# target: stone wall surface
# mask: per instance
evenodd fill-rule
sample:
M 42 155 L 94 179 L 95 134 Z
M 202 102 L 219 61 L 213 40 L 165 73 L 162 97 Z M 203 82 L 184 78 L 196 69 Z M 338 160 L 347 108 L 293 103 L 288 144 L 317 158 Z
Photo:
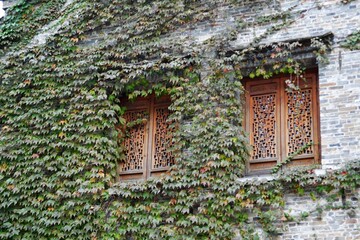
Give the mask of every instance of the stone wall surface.
M 360 223 L 359 219 L 360 213 L 359 197 L 360 191 L 358 191 L 356 195 L 345 195 L 345 198 L 337 197 L 333 203 L 332 202 L 331 210 L 326 210 L 322 212 L 317 210 L 320 207 L 326 207 L 328 203 L 326 202 L 325 198 L 330 196 L 322 196 L 324 197 L 313 200 L 309 196 L 299 197 L 298 195 L 290 194 L 286 196 L 286 211 L 292 213 L 311 212 L 310 216 L 303 221 L 298 222 L 290 222 L 286 225 L 284 233 L 276 238 L 285 240 L 298 239 L 335 240 L 351 240 L 360 239 Z
M 264 234 L 260 228 L 256 229 L 261 239 L 290 240 L 355 240 L 360 239 L 360 222 L 359 218 L 360 214 L 360 204 L 359 202 L 360 192 L 359 188 L 355 194 L 346 194 L 343 196 L 336 196 L 331 193 L 322 196 L 312 197 L 308 195 L 300 196 L 298 194 L 290 193 L 285 194 L 285 198 L 286 204 L 284 212 L 294 217 L 294 220 L 290 220 L 282 226 L 279 224 L 278 226 L 283 228 L 283 231 L 277 235 L 271 236 Z M 302 220 L 301 219 L 301 214 L 310 214 Z M 234 240 L 243 240 L 239 234 Z M 329 202 L 325 198 L 335 198 Z
M 334 48 L 329 56 L 330 64 L 319 67 L 319 73 L 320 107 L 322 163 L 324 168 L 335 167 L 351 159 L 360 159 L 360 67 L 360 51 L 345 51 L 339 48 Z
M 243 8 L 233 8 L 229 5 L 220 6 L 218 13 L 214 19 L 174 31 L 170 38 L 181 36 L 199 44 L 212 37 L 223 33 L 225 29 L 234 28 L 239 20 L 243 20 L 247 25 L 230 45 L 229 49 L 241 49 L 247 46 L 254 38 L 266 33 L 269 25 L 258 25 L 251 23 L 260 16 L 276 14 L 281 10 L 290 10 L 297 18 L 282 30 L 263 39 L 261 43 L 269 43 L 294 40 L 320 36 L 330 32 L 334 35 L 332 48 L 327 55 L 329 64 L 318 64 L 321 138 L 321 164 L 324 169 L 338 168 L 346 162 L 355 159 L 360 159 L 360 51 L 351 51 L 343 48 L 339 45 L 350 33 L 360 29 L 360 0 L 356 0 L 344 5 L 341 0 L 301 0 L 253 1 L 243 1 Z M 288 211 L 296 212 L 311 211 L 310 216 L 305 220 L 298 223 L 294 222 L 288 223 L 285 232 L 276 239 L 308 239 L 337 240 L 360 239 L 360 210 L 359 206 L 360 190 L 356 195 L 346 196 L 345 200 L 351 207 L 344 208 L 344 199 L 337 199 L 333 209 L 320 213 L 316 211 L 316 207 L 324 203 L 326 196 L 315 201 L 308 197 L 301 197 L 291 194 L 286 194 L 286 207 Z M 106 33 L 116 26 L 112 26 L 107 29 L 103 29 L 91 34 L 85 45 L 97 44 L 100 40 L 106 40 Z M 40 41 L 42 45 L 46 41 Z M 40 35 L 33 38 L 36 40 Z M 266 4 L 257 4 L 261 2 Z

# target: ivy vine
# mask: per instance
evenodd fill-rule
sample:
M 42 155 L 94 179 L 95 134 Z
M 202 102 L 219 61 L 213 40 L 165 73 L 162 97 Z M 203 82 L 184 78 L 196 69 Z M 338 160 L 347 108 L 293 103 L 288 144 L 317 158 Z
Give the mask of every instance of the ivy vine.
M 315 176 L 312 169 L 290 170 L 269 181 L 241 181 L 249 154 L 248 140 L 242 125 L 242 101 L 244 90 L 240 81 L 244 76 L 260 76 L 267 78 L 279 73 L 301 74 L 304 65 L 292 56 L 292 51 L 300 42 L 259 45 L 262 39 L 290 25 L 300 13 L 293 13 L 291 8 L 276 15 L 259 17 L 255 24 L 277 23 L 256 39 L 244 50 L 230 51 L 226 46 L 250 24 L 242 20 L 222 33 L 202 43 L 179 36 L 179 29 L 189 30 L 197 24 L 213 21 L 221 5 L 230 4 L 235 7 L 245 4 L 261 8 L 262 2 L 220 1 L 137 0 L 92 1 L 86 0 L 67 1 L 61 0 L 23 0 L 10 10 L 0 24 L 0 144 L 0 239 L 232 239 L 237 228 L 244 239 L 253 239 L 259 223 L 267 234 L 275 234 L 281 231 L 282 222 L 294 218 L 289 213 L 273 210 L 284 207 L 284 191 L 295 191 L 304 195 L 304 187 L 311 186 L 315 190 L 311 196 L 333 191 L 337 194 L 356 189 L 359 184 L 359 162 L 350 163 L 343 169 L 320 176 Z M 177 124 L 173 139 L 176 144 L 172 150 L 177 162 L 168 175 L 139 182 L 115 182 L 116 165 L 125 158 L 117 126 L 124 127 L 123 110 L 119 97 L 127 96 L 132 99 L 153 94 L 159 95 L 168 94 L 172 99 L 170 120 Z M 30 44 L 33 37 L 40 33 L 45 26 L 54 29 L 54 34 L 46 37 L 46 44 Z M 325 54 L 326 45 L 319 40 L 313 45 L 321 56 Z
M 343 47 L 348 48 L 351 50 L 359 50 L 360 48 L 360 30 L 349 35 L 346 39 L 342 44 Z

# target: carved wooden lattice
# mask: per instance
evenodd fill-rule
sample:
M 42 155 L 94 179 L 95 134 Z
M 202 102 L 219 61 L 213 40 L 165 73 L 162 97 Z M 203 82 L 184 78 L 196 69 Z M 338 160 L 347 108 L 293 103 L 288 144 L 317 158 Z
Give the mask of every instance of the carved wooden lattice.
M 266 80 L 252 80 L 246 81 L 247 98 L 246 99 L 247 106 L 246 117 L 246 129 L 250 134 L 250 142 L 253 147 L 251 158 L 248 164 L 248 169 L 249 173 L 262 171 L 271 169 L 278 163 L 285 160 L 289 155 L 303 149 L 310 142 L 315 144 L 303 150 L 302 154 L 296 154 L 289 165 L 303 165 L 316 163 L 319 159 L 319 146 L 317 92 L 317 82 L 315 74 L 306 74 L 304 79 L 300 79 L 297 83 L 300 88 L 299 91 L 288 92 L 285 82 L 288 78 L 282 77 Z
M 167 107 L 160 107 L 155 109 L 155 114 L 154 118 L 155 122 L 154 144 L 153 155 L 153 163 L 152 168 L 154 169 L 168 167 L 174 164 L 174 156 L 167 150 L 173 146 L 171 134 L 168 132 L 170 123 L 166 121 L 169 115 L 169 111 Z
M 126 158 L 124 162 L 121 167 L 121 171 L 141 170 L 144 166 L 145 154 L 146 149 L 145 148 L 146 128 L 146 124 L 138 124 L 131 127 L 128 131 L 128 137 L 124 141 L 125 150 Z M 125 117 L 126 122 L 130 122 L 138 120 L 146 117 L 146 111 L 142 110 L 136 111 L 129 111 L 124 114 L 124 119 Z
M 311 89 L 306 89 L 299 92 L 287 92 L 287 131 L 288 135 L 287 150 L 288 155 L 289 155 L 295 152 L 305 145 L 313 140 L 312 137 L 312 120 L 312 94 Z M 302 154 L 313 154 L 313 148 L 309 146 Z
M 143 178 L 147 178 L 151 176 L 156 176 L 167 170 L 170 166 L 174 164 L 175 159 L 168 149 L 173 146 L 171 133 L 175 129 L 170 129 L 169 126 L 172 123 L 167 122 L 170 112 L 168 108 L 170 102 L 170 98 L 166 96 L 157 98 L 154 96 L 143 98 L 139 98 L 134 102 L 130 102 L 124 99 L 124 106 L 128 109 L 123 116 L 128 124 L 130 122 L 138 123 L 131 127 L 127 126 L 126 132 L 128 136 L 124 139 L 125 157 L 124 162 L 120 164 L 119 171 L 119 176 L 120 180 L 127 180 Z
M 252 101 L 253 103 L 252 107 L 253 115 L 253 141 L 254 145 L 252 159 L 260 159 L 277 157 L 277 153 L 276 148 L 277 148 L 275 139 L 276 125 L 275 109 L 276 107 L 276 94 L 266 94 L 268 95 L 256 96 L 252 97 Z

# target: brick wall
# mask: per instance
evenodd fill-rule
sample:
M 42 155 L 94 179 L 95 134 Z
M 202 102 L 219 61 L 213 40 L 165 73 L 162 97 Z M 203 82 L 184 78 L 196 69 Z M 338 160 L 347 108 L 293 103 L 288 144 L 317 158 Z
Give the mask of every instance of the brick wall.
M 324 168 L 334 167 L 351 159 L 360 159 L 360 67 L 360 51 L 348 51 L 338 48 L 334 48 L 329 56 L 330 64 L 319 67 L 320 101 L 321 136 L 322 146 L 322 164 Z
M 345 195 L 345 198 L 338 197 L 332 205 L 333 209 L 321 212 L 315 210 L 320 206 L 326 206 L 326 201 L 324 200 L 327 196 L 313 201 L 310 197 L 300 197 L 296 195 L 290 194 L 286 196 L 286 201 L 287 203 L 286 210 L 295 213 L 300 213 L 304 211 L 308 211 L 313 212 L 305 220 L 298 223 L 294 222 L 290 222 L 286 224 L 285 231 L 276 239 L 282 239 L 286 240 L 295 239 L 338 240 L 351 240 L 360 239 L 360 223 L 359 218 L 360 214 L 359 197 L 360 191 L 358 191 L 356 195 Z
M 248 25 L 237 37 L 231 44 L 231 49 L 238 49 L 246 47 L 254 38 L 265 32 L 268 27 L 255 25 L 251 22 L 259 16 L 264 15 L 276 14 L 281 10 L 291 9 L 297 16 L 296 21 L 284 29 L 264 39 L 261 43 L 268 43 L 300 39 L 319 36 L 331 32 L 334 36 L 332 48 L 328 54 L 329 64 L 318 64 L 319 77 L 320 118 L 321 132 L 321 160 L 322 168 L 326 169 L 337 168 L 346 162 L 355 159 L 360 159 L 360 51 L 351 51 L 341 48 L 340 44 L 351 32 L 360 29 L 360 0 L 354 1 L 348 4 L 344 4 L 339 0 L 280 0 L 276 1 L 260 0 L 252 1 L 243 1 L 243 7 L 233 9 L 230 4 L 219 7 L 217 16 L 209 21 L 190 26 L 173 32 L 170 38 L 181 37 L 186 38 L 190 37 L 191 41 L 201 43 L 205 40 L 235 26 L 237 20 L 242 19 Z M 304 221 L 298 223 L 290 222 L 283 234 L 276 238 L 281 239 L 322 239 L 327 240 L 360 239 L 359 202 L 360 193 L 358 190 L 357 195 L 347 196 L 347 200 L 356 209 L 342 209 L 342 198 L 334 202 L 340 206 L 337 210 L 331 210 L 320 214 L 315 211 Z M 315 201 L 308 197 L 301 197 L 290 194 L 286 195 L 287 210 L 298 211 L 315 209 L 317 204 L 322 204 L 327 196 Z M 103 29 L 93 33 L 89 37 L 83 44 L 88 46 L 106 39 L 106 33 L 116 26 L 111 26 L 107 29 Z M 257 4 L 262 1 L 265 5 Z M 40 40 L 38 44 L 46 42 Z M 33 39 L 38 39 L 40 35 Z
M 360 239 L 360 205 L 359 201 L 360 195 L 360 188 L 354 193 L 350 194 L 345 192 L 344 196 L 339 196 L 333 192 L 319 196 L 310 197 L 310 195 L 306 194 L 302 196 L 289 192 L 285 194 L 285 200 L 286 204 L 284 210 L 279 209 L 280 214 L 287 213 L 295 219 L 292 221 L 287 221 L 283 218 L 283 225 L 279 222 L 274 222 L 274 224 L 283 230 L 276 235 L 268 235 L 263 232 L 261 228 L 255 225 L 255 230 L 261 239 L 288 240 L 351 240 Z M 238 231 L 234 240 L 243 240 Z M 305 213 L 309 215 L 301 221 L 301 215 Z M 334 198 L 330 201 L 327 201 L 327 198 Z M 314 189 L 307 189 L 308 192 Z

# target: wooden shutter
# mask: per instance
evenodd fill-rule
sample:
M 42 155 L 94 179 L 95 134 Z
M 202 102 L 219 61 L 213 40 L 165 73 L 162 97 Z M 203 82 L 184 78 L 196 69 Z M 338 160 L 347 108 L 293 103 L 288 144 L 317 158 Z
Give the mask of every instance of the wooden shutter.
M 300 86 L 300 91 L 286 91 L 285 79 L 280 79 L 283 85 L 284 102 L 282 110 L 283 110 L 283 125 L 282 132 L 284 132 L 283 139 L 284 146 L 283 153 L 284 158 L 299 150 L 303 146 L 312 141 L 313 145 L 306 149 L 303 153 L 296 156 L 289 165 L 308 165 L 317 163 L 319 159 L 319 121 L 318 104 L 317 83 L 316 74 L 307 74 L 304 79 L 300 79 L 295 83 Z
M 249 96 L 247 99 L 247 129 L 250 133 L 250 143 L 253 147 L 253 151 L 248 166 L 248 170 L 249 172 L 266 170 L 271 168 L 276 165 L 280 158 L 280 141 L 279 137 L 280 123 L 280 101 L 279 85 L 277 81 L 258 81 L 256 82 L 248 81 L 247 86 Z
M 170 166 L 174 164 L 174 156 L 168 151 L 172 146 L 172 141 L 170 124 L 167 120 L 170 113 L 168 107 L 170 103 L 170 99 L 166 96 L 159 98 L 153 96 L 145 98 L 139 98 L 133 103 L 123 100 L 127 110 L 123 116 L 127 122 L 136 121 L 134 120 L 142 119 L 141 123 L 132 127 L 127 130 L 127 137 L 124 142 L 125 153 L 126 157 L 124 162 L 120 163 L 119 168 L 119 173 L 120 179 L 126 180 L 146 178 L 157 175 L 168 170 Z
M 126 129 L 126 137 L 124 141 L 125 155 L 125 160 L 119 164 L 119 173 L 120 179 L 126 180 L 135 179 L 145 178 L 146 176 L 148 152 L 148 147 L 149 143 L 148 139 L 149 133 L 149 128 L 151 116 L 150 117 L 151 109 L 151 100 L 147 98 L 140 98 L 135 102 L 131 102 L 124 100 L 124 104 L 127 108 L 127 110 L 123 116 L 127 123 L 135 121 L 141 119 L 141 123 L 135 125 L 130 128 Z
M 296 151 L 309 142 L 315 143 L 314 145 L 308 148 L 301 154 L 295 157 L 293 161 L 288 165 L 305 165 L 319 162 L 319 134 L 317 80 L 315 74 L 307 74 L 304 80 L 299 80 L 296 84 L 300 87 L 300 91 L 289 91 L 285 82 L 289 77 L 276 78 L 269 80 L 249 80 L 244 83 L 247 90 L 245 128 L 249 132 L 250 142 L 253 148 L 252 154 L 248 164 L 248 173 L 256 173 L 267 172 L 279 162 L 285 160 L 288 156 Z
M 153 112 L 153 122 L 152 145 L 152 154 L 150 162 L 150 176 L 156 175 L 169 169 L 174 163 L 174 158 L 172 154 L 169 150 L 173 145 L 171 132 L 175 129 L 170 128 L 171 123 L 167 120 L 170 113 L 168 107 L 171 100 L 167 97 L 162 97 L 164 98 L 154 99 Z

